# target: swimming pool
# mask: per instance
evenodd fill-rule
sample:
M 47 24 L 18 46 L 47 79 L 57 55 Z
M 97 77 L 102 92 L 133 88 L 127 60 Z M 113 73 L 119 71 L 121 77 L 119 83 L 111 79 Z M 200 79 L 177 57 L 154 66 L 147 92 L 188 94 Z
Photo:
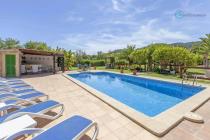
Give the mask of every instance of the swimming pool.
M 143 113 L 148 116 L 153 117 L 166 110 L 183 101 L 196 94 L 204 89 L 203 87 L 196 87 L 169 82 L 144 78 L 133 76 L 119 74 L 106 72 L 84 72 L 86 73 L 70 74 L 68 75 L 88 85 L 105 94 L 126 105 L 134 109 L 139 112 Z

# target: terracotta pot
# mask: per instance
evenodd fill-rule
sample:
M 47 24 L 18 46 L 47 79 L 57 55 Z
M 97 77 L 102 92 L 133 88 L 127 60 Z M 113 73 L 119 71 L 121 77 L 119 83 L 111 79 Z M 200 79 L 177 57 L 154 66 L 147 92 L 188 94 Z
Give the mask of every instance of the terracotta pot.
M 124 70 L 122 68 L 120 72 L 123 73 L 124 73 Z
M 137 71 L 135 69 L 133 72 L 133 75 L 137 75 Z

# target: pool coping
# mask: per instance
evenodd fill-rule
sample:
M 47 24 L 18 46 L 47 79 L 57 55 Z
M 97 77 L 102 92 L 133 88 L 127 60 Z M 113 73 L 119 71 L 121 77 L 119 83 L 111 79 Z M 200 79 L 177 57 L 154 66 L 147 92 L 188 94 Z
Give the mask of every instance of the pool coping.
M 207 88 L 205 89 L 204 90 L 174 106 L 159 114 L 153 117 L 150 117 L 142 113 L 137 111 L 130 107 L 114 99 L 103 93 L 76 79 L 69 76 L 67 74 L 80 73 L 76 71 L 71 71 L 73 72 L 64 73 L 63 76 L 70 80 L 93 95 L 98 98 L 102 101 L 110 106 L 127 117 L 153 134 L 160 137 L 163 136 L 182 121 L 186 118 L 183 117 L 189 112 L 193 112 L 196 110 L 206 102 L 210 99 L 210 87 L 206 85 L 203 86 Z M 122 74 L 122 73 L 106 71 L 95 70 L 90 72 L 106 72 L 119 74 L 132 76 L 137 77 L 129 74 Z M 162 80 L 161 78 L 161 81 L 166 81 L 171 82 L 170 80 Z M 159 80 L 156 78 L 148 78 L 150 79 Z M 173 80 L 172 82 L 179 83 L 178 82 Z M 140 78 L 142 76 L 136 76 Z

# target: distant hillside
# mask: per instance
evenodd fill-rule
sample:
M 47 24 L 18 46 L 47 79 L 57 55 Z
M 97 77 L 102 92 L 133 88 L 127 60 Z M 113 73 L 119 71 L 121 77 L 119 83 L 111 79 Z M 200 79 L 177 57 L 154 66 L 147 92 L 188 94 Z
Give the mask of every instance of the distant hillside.
M 202 41 L 196 41 L 194 42 L 185 42 L 187 43 L 179 42 L 170 44 L 168 45 L 181 46 L 191 49 L 193 46 L 199 46 L 201 42 Z M 126 49 L 126 48 L 122 49 L 119 49 L 107 52 L 109 53 L 107 54 L 111 53 L 109 54 L 114 53 L 119 53 Z M 141 49 L 145 47 L 140 47 L 142 48 L 135 48 L 137 49 Z M 147 47 L 149 46 L 144 46 Z
M 201 42 L 199 41 L 195 41 L 197 42 L 193 42 L 181 43 L 182 42 L 178 43 L 180 42 L 176 43 L 172 43 L 171 45 L 178 46 L 182 46 L 188 48 L 192 48 L 192 46 L 196 46 L 200 45 Z

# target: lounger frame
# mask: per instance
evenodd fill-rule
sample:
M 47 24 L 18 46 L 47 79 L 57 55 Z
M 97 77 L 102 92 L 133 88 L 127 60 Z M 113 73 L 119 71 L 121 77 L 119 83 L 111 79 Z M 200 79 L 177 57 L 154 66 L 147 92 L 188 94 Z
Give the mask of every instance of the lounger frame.
M 32 118 L 39 117 L 37 118 L 42 118 L 51 120 L 55 120 L 56 119 L 62 115 L 64 111 L 64 105 L 62 104 L 57 104 L 55 105 L 50 107 L 45 109 L 46 110 L 43 110 L 37 113 L 27 112 L 18 112 L 7 117 L 3 122 L 5 122 L 16 118 L 24 115 L 28 115 L 32 117 Z M 52 116 L 45 114 L 46 113 L 56 108 L 60 108 L 59 107 L 61 108 L 59 112 L 56 114 L 58 115 Z
M 43 132 L 48 131 L 40 128 L 27 128 L 25 129 L 24 129 L 12 135 L 11 135 L 4 139 L 5 140 L 13 140 L 18 137 L 25 135 L 30 135 L 35 136 L 35 134 L 41 135 Z M 96 122 L 93 122 L 82 131 L 71 140 L 78 140 L 87 133 L 90 129 L 94 127 L 95 129 L 94 133 L 91 139 L 92 140 L 96 140 L 97 136 L 98 136 L 99 130 L 98 126 Z

